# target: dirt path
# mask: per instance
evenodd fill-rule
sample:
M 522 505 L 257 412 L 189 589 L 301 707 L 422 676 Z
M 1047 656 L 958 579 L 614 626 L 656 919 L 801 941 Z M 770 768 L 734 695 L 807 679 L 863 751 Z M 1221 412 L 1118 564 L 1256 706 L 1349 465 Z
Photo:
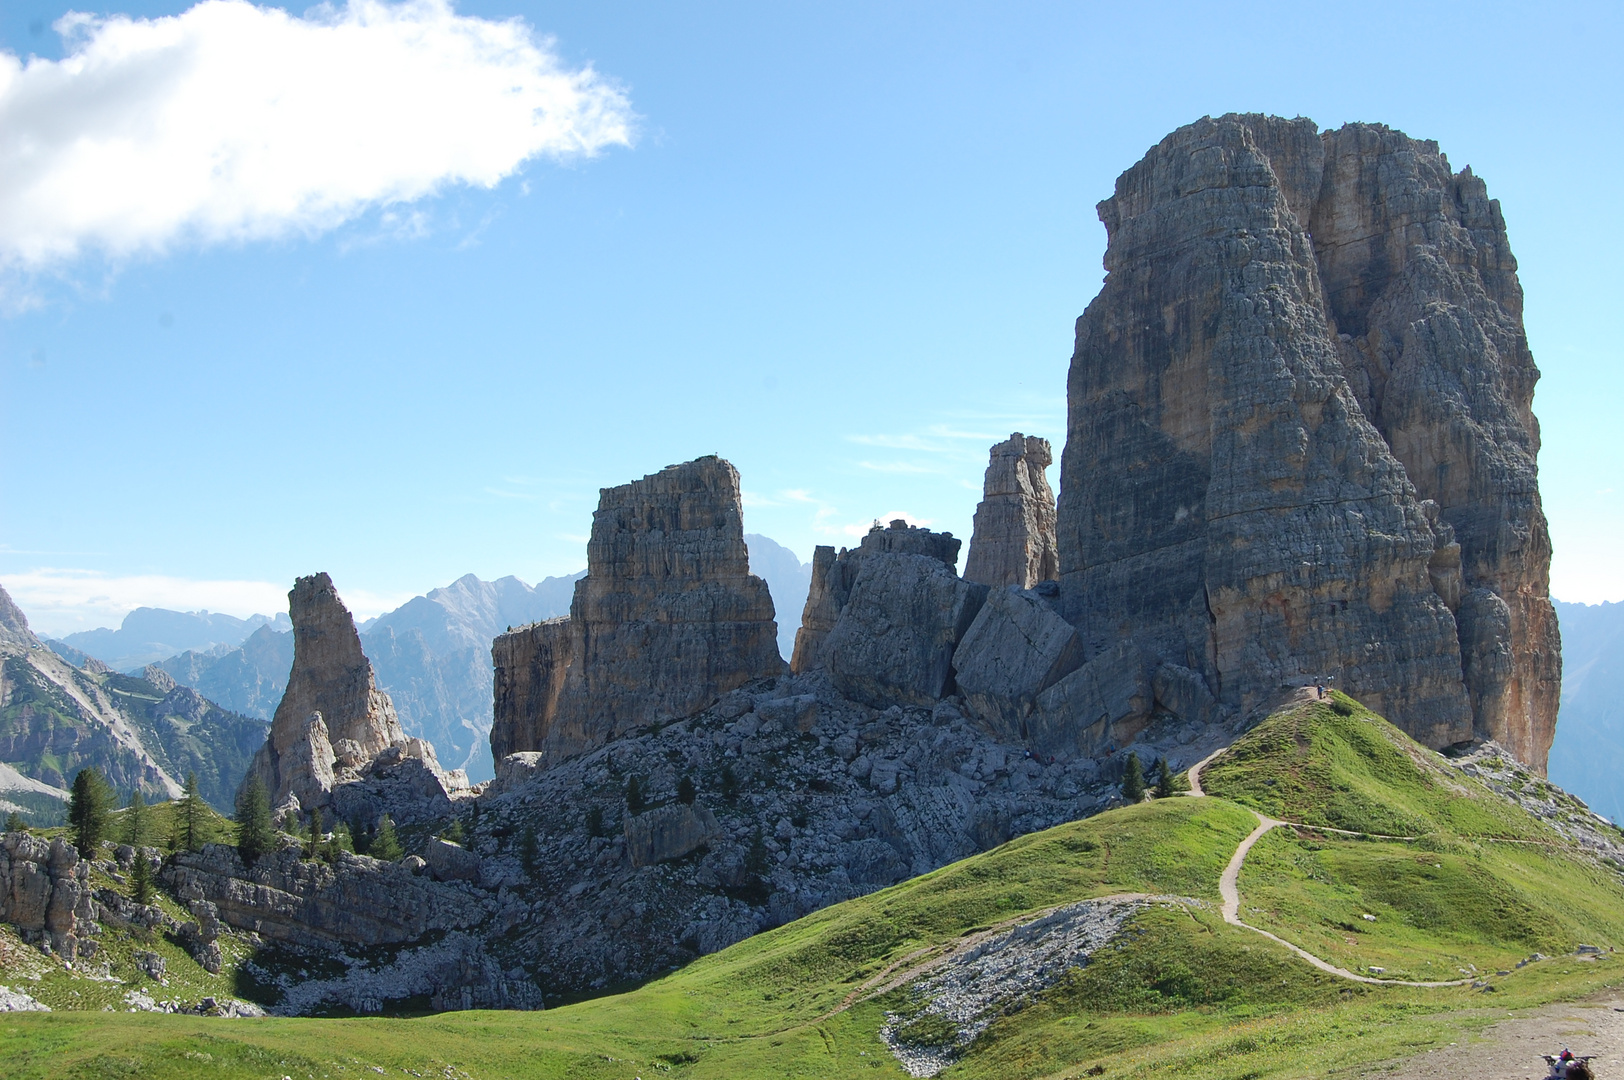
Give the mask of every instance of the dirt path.
M 1438 988 L 1468 984 L 1470 979 L 1433 982 L 1418 982 L 1365 976 L 1337 967 L 1272 933 L 1245 923 L 1239 916 L 1240 899 L 1238 889 L 1238 878 L 1247 855 L 1258 840 L 1271 830 L 1282 826 L 1312 828 L 1271 818 L 1251 810 L 1260 823 L 1237 847 L 1220 878 L 1219 889 L 1222 901 L 1221 912 L 1226 923 L 1254 932 L 1283 946 L 1318 969 L 1345 979 L 1371 985 L 1402 986 L 1426 988 Z M 1191 767 L 1188 773 L 1191 797 L 1207 797 L 1199 782 L 1200 770 L 1226 751 L 1227 747 L 1215 752 Z M 1337 829 L 1324 829 L 1331 832 L 1354 836 L 1371 836 Z M 1411 839 L 1415 838 L 1382 837 L 1386 839 Z
M 1558 1053 L 1565 1046 L 1578 1056 L 1596 1055 L 1591 1064 L 1598 1077 L 1610 1078 L 1624 1075 L 1624 1003 L 1613 990 L 1581 1001 L 1554 1004 L 1509 1016 L 1484 1031 L 1481 1037 L 1369 1069 L 1367 1075 L 1378 1074 L 1392 1080 L 1435 1080 L 1440 1077 L 1460 1077 L 1475 1080 L 1536 1080 L 1547 1075 L 1541 1055 Z

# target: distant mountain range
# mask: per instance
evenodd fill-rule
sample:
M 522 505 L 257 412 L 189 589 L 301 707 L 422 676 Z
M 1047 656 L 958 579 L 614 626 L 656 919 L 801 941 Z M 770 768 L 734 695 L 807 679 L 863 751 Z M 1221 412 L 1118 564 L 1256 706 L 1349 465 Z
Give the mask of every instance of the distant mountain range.
M 1555 602 L 1562 637 L 1563 673 L 1560 710 L 1548 767 L 1550 780 L 1586 800 L 1594 810 L 1617 822 L 1624 822 L 1624 785 L 1619 781 L 1624 764 L 1624 603 L 1572 604 Z
M 118 629 L 97 629 L 69 634 L 61 641 L 81 654 L 95 657 L 117 671 L 132 672 L 186 650 L 222 652 L 240 645 L 261 626 L 277 631 L 291 631 L 291 623 L 286 613 L 279 612 L 273 617 L 254 615 L 246 619 L 206 611 L 183 612 L 144 607 L 129 612 Z
M 79 770 L 90 766 L 100 769 L 122 796 L 138 788 L 148 797 L 166 798 L 178 795 L 189 772 L 197 775 L 200 792 L 216 808 L 229 813 L 238 782 L 267 733 L 265 722 L 225 710 L 151 666 L 140 675 L 122 675 L 91 656 L 73 665 L 31 633 L 25 615 L 0 588 L 0 763 L 0 805 L 26 813 L 37 824 L 58 820 L 66 790 Z
M 471 573 L 358 626 L 364 647 L 408 734 L 429 739 L 446 768 L 464 768 L 475 783 L 495 775 L 488 744 L 492 693 L 491 639 L 511 627 L 568 614 L 575 582 L 585 571 L 546 579 L 533 587 L 513 576 L 486 582 Z M 293 657 L 292 627 L 285 613 L 239 619 L 207 612 L 187 613 L 141 607 L 127 616 L 119 629 L 86 630 L 47 644 L 61 657 L 82 668 L 93 660 L 138 676 L 148 664 L 225 709 L 269 722 L 285 688 Z M 780 651 L 789 657 L 809 586 L 811 566 L 769 537 L 747 534 L 752 571 L 767 580 L 777 611 Z

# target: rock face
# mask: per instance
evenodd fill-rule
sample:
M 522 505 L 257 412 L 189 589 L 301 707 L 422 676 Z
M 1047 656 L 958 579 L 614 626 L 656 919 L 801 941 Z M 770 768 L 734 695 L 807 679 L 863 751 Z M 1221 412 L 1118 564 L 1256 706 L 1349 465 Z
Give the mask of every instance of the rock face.
M 967 580 L 998 588 L 1011 585 L 1024 589 L 1059 577 L 1059 563 L 1056 533 L 1056 500 L 1045 471 L 1053 459 L 1049 441 L 1016 433 L 1004 442 L 994 445 L 984 482 L 984 496 L 975 513 L 974 529 L 964 575 Z
M 1470 172 L 1452 173 L 1437 147 L 1379 126 L 1355 125 L 1321 135 L 1310 121 L 1231 115 L 1174 131 L 1122 177 L 1099 211 L 1109 233 L 1105 286 L 1080 319 L 1068 385 L 1069 418 L 1059 507 L 1060 611 L 1078 630 L 1089 667 L 1125 639 L 1133 643 L 1131 698 L 1173 711 L 1156 686 L 1193 708 L 1248 709 L 1285 685 L 1325 674 L 1429 746 L 1493 737 L 1541 769 L 1554 725 L 1560 657 L 1546 587 L 1549 548 L 1533 470 L 1539 435 L 1529 407 L 1536 374 L 1520 324 L 1520 295 L 1498 208 Z M 1081 735 L 1088 716 L 1050 718 Z
M 829 658 L 829 639 L 851 597 L 863 565 L 869 560 L 884 555 L 920 556 L 940 563 L 953 576 L 961 543 L 949 533 L 940 533 L 908 525 L 905 520 L 896 519 L 883 529 L 876 523 L 855 549 L 841 549 L 838 556 L 832 546 L 820 545 L 814 551 L 812 578 L 791 663 L 792 672 L 800 673 L 826 666 Z
M 497 718 L 491 732 L 491 747 L 494 760 L 499 763 L 510 754 L 535 750 L 542 745 L 557 708 L 569 665 L 573 643 L 570 618 L 564 617 L 526 625 L 494 638 L 491 651 L 494 668 L 493 715 Z
M 1037 704 L 1038 696 L 1082 665 L 1083 651 L 1078 632 L 1053 609 L 1052 599 L 1014 585 L 993 589 L 954 653 L 957 684 L 971 708 L 1002 738 L 1025 741 L 1032 736 L 1026 721 Z
M 15 924 L 26 939 L 50 945 L 50 949 L 69 961 L 77 957 L 80 933 L 88 926 L 92 932 L 99 932 L 94 923 L 97 913 L 89 878 L 89 867 L 64 839 L 47 841 L 22 832 L 8 832 L 0 836 L 0 921 Z
M 691 715 L 741 684 L 782 673 L 773 603 L 765 582 L 750 573 L 743 533 L 738 472 L 728 462 L 713 456 L 670 467 L 632 483 L 601 491 L 588 549 L 588 572 L 577 584 L 568 622 L 531 627 L 500 637 L 492 647 L 498 671 L 492 737 L 493 753 L 542 750 L 558 761 L 649 723 Z
M 254 758 L 250 774 L 260 776 L 276 809 L 330 809 L 354 823 L 372 825 L 387 811 L 400 823 L 434 820 L 449 810 L 450 794 L 467 788 L 466 777 L 458 771 L 443 773 L 428 742 L 404 736 L 388 695 L 378 689 L 351 615 L 341 602 L 327 573 L 297 579 L 289 599 L 295 638 L 294 660 L 284 695 L 276 711 L 267 740 Z

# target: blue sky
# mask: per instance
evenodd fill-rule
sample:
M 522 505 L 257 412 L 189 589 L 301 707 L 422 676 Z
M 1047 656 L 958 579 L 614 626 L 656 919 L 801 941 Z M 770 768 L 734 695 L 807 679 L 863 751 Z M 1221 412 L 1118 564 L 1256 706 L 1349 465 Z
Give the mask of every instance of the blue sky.
M 1624 388 L 1616 315 L 1624 283 L 1618 260 L 1622 20 L 1618 4 L 1568 5 L 1555 15 L 1523 5 L 547 4 L 483 0 L 456 5 L 460 28 L 500 40 L 443 79 L 540 56 L 573 87 L 593 156 L 572 153 L 549 132 L 519 131 L 474 91 L 400 76 L 389 56 L 335 37 L 316 81 L 286 76 L 302 23 L 247 31 L 271 79 L 316 96 L 291 139 L 314 177 L 284 209 L 261 161 L 250 185 L 173 226 L 138 181 L 106 187 L 107 215 L 86 226 L 71 198 L 0 221 L 15 243 L 0 280 L 0 580 L 46 632 L 112 624 L 135 603 L 247 613 L 277 608 L 294 575 L 326 569 L 359 613 L 369 615 L 467 572 L 537 578 L 579 569 L 598 489 L 712 451 L 742 470 L 747 524 L 808 556 L 898 512 L 967 538 L 988 444 L 1017 429 L 1061 441 L 1072 324 L 1100 286 L 1104 235 L 1093 206 L 1163 134 L 1202 115 L 1244 110 L 1385 123 L 1439 142 L 1456 168 L 1470 164 L 1503 204 L 1527 297 L 1526 322 L 1543 377 L 1534 406 L 1545 427 L 1541 480 L 1556 547 L 1552 592 L 1572 601 L 1624 600 L 1624 443 L 1616 413 Z M 11 0 L 0 11 L 0 47 L 19 59 L 65 55 L 56 27 L 116 45 L 109 23 L 64 23 L 61 3 Z M 410 131 L 383 173 L 345 164 L 352 141 Z M 215 116 L 234 153 L 265 153 L 255 117 Z M 188 3 L 133 3 L 98 12 L 141 20 L 187 12 Z M 199 50 L 242 48 L 224 31 L 199 32 Z M 89 113 L 132 100 L 117 95 L 71 102 Z M 40 106 L 12 94 L 12 120 Z

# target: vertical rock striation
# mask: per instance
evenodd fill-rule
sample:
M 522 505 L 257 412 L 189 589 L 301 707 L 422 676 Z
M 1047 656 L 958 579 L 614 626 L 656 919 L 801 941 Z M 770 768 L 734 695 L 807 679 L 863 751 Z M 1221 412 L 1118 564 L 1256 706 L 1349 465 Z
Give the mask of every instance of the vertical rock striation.
M 1311 121 L 1234 115 L 1200 121 L 1172 133 L 1124 175 L 1099 211 L 1109 235 L 1106 285 L 1077 323 L 1058 525 L 1063 615 L 1078 628 L 1089 663 L 1129 639 L 1151 701 L 1160 685 L 1174 698 L 1246 710 L 1290 682 L 1327 674 L 1423 742 L 1439 747 L 1477 736 L 1498 739 L 1541 769 L 1554 724 L 1559 656 L 1546 588 L 1549 547 L 1534 476 L 1537 428 L 1529 408 L 1536 373 L 1521 330 L 1520 296 L 1498 209 L 1469 171 L 1454 175 L 1436 147 L 1378 126 L 1354 125 L 1321 135 Z
M 588 545 L 588 575 L 577 583 L 569 620 L 522 629 L 496 639 L 492 657 L 499 669 L 492 734 L 493 754 L 543 750 L 554 760 L 574 755 L 654 721 L 688 716 L 712 704 L 720 695 L 756 679 L 779 676 L 784 666 L 777 649 L 774 605 L 765 582 L 750 573 L 743 533 L 738 473 L 729 462 L 713 456 L 670 467 L 628 484 L 602 490 Z
M 1059 567 L 1056 534 L 1056 499 L 1044 472 L 1053 460 L 1049 441 L 1016 433 L 990 449 L 990 462 L 984 478 L 984 496 L 974 515 L 974 528 L 964 575 L 965 579 L 997 588 L 1013 585 L 1024 590 L 1039 582 L 1058 579 Z
M 1324 295 L 1350 384 L 1423 499 L 1434 502 L 1458 545 L 1458 598 L 1450 603 L 1459 627 L 1464 672 L 1478 737 L 1500 741 L 1522 760 L 1543 768 L 1554 731 L 1560 684 L 1560 640 L 1547 586 L 1551 546 L 1537 483 L 1538 422 L 1530 409 L 1538 375 L 1522 323 L 1523 298 L 1500 207 L 1469 168 L 1454 174 L 1436 145 L 1378 125 L 1352 125 L 1324 134 L 1324 176 L 1311 227 Z

